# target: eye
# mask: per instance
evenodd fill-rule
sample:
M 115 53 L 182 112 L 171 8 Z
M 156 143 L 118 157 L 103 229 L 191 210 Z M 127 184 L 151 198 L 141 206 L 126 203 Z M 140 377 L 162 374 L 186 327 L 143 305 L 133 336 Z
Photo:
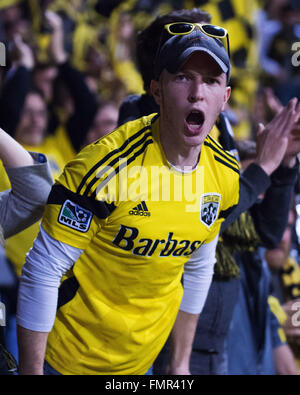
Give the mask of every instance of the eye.
M 177 75 L 176 73 L 175 80 L 178 81 L 184 81 L 188 79 L 187 75 L 183 73 L 178 73 Z
M 219 79 L 215 77 L 206 77 L 205 80 L 205 82 L 209 84 L 210 85 L 219 84 Z

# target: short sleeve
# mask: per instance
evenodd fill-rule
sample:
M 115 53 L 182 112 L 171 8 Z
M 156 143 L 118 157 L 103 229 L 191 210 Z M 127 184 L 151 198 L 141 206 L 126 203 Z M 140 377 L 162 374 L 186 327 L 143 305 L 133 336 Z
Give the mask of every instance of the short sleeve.
M 42 226 L 54 239 L 80 249 L 85 249 L 97 232 L 106 221 L 110 214 L 115 208 L 114 203 L 110 203 L 94 194 L 87 194 L 81 186 L 89 173 L 94 174 L 89 170 L 93 168 L 94 161 L 97 161 L 94 147 L 89 147 L 80 152 L 76 158 L 67 164 L 62 174 L 52 188 L 47 203 L 42 221 Z

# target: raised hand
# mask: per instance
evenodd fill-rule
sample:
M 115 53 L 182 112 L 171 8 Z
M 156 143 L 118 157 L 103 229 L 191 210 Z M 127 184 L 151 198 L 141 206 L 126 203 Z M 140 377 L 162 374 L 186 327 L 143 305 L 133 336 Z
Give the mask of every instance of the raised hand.
M 62 18 L 57 14 L 51 11 L 47 10 L 45 13 L 45 17 L 47 22 L 52 30 L 52 36 L 51 40 L 50 49 L 51 55 L 54 61 L 58 64 L 64 63 L 68 59 L 68 55 L 64 48 L 64 44 L 63 23 Z
M 283 164 L 290 167 L 294 165 L 296 161 L 296 157 L 300 152 L 300 122 L 298 121 L 294 126 L 291 131 L 289 136 L 288 145 L 286 152 L 283 159 Z M 265 94 L 266 104 L 269 110 L 274 114 L 278 114 L 283 108 L 283 106 L 280 101 L 276 96 L 271 88 L 265 88 Z
M 285 154 L 283 160 L 283 164 L 290 167 L 294 165 L 295 165 L 297 155 L 300 153 L 300 122 L 298 121 L 293 128 L 290 134 L 288 141 L 288 146 Z
M 284 159 L 289 160 L 292 158 L 285 157 L 286 154 L 291 133 L 298 121 L 300 116 L 300 106 L 297 99 L 295 98 L 289 101 L 287 106 L 282 108 L 275 116 L 269 124 L 265 126 L 260 123 L 257 135 L 257 156 L 255 163 L 262 167 L 265 172 L 269 175 L 275 170 Z
M 14 47 L 14 51 L 16 55 L 16 59 L 14 63 L 15 64 L 21 66 L 23 66 L 30 70 L 33 69 L 35 63 L 34 58 L 33 52 L 30 46 L 23 41 L 21 35 L 17 34 L 13 37 Z
M 283 105 L 282 104 L 271 88 L 266 88 L 264 91 L 264 93 L 266 104 L 268 108 L 273 114 L 274 115 L 278 113 L 283 109 Z

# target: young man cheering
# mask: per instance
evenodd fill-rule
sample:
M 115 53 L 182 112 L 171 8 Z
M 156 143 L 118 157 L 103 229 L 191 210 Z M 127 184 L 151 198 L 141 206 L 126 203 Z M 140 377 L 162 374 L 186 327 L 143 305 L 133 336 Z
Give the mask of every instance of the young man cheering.
M 18 316 L 19 330 L 20 374 L 42 374 L 45 357 L 47 366 L 62 374 L 145 374 L 152 364 L 174 325 L 174 347 L 170 365 L 171 373 L 186 374 L 196 324 L 212 278 L 216 244 L 221 223 L 238 201 L 239 167 L 235 159 L 208 135 L 230 95 L 228 84 L 230 69 L 229 57 L 217 34 L 219 27 L 210 35 L 201 25 L 192 24 L 180 35 L 168 25 L 163 33 L 168 37 L 158 50 L 155 65 L 155 79 L 151 83 L 151 91 L 160 108 L 160 116 L 154 114 L 126 124 L 82 150 L 76 158 L 67 165 L 51 192 L 38 237 L 26 260 L 20 286 Z M 278 137 L 278 147 L 274 148 L 269 166 L 276 168 L 284 155 L 288 140 L 287 136 L 297 117 L 297 103 L 294 99 L 274 120 L 272 131 Z M 263 130 L 259 151 L 266 154 L 269 130 Z M 67 272 L 67 276 L 57 292 L 62 275 Z M 184 296 L 181 280 L 184 271 Z M 191 187 L 196 186 L 196 195 Z

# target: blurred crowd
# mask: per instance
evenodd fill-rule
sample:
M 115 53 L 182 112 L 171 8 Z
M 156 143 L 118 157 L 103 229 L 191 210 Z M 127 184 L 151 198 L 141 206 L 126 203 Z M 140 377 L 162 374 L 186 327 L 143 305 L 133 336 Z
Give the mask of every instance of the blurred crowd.
M 25 61 L 29 62 L 34 76 L 34 85 L 42 92 L 47 104 L 51 104 L 62 117 L 66 116 L 65 112 L 72 111 L 72 99 L 64 87 L 64 83 L 58 77 L 58 60 L 55 52 L 59 51 L 59 45 L 72 66 L 84 74 L 85 82 L 90 90 L 95 94 L 100 105 L 109 101 L 118 108 L 126 96 L 131 93 L 138 94 L 143 92 L 143 83 L 135 58 L 135 45 L 137 33 L 148 25 L 156 16 L 178 9 L 200 7 L 211 15 L 213 23 L 227 28 L 229 32 L 232 65 L 233 69 L 231 83 L 233 90 L 230 106 L 231 119 L 235 127 L 235 137 L 239 139 L 253 137 L 256 129 L 258 117 L 264 119 L 266 111 L 263 105 L 263 89 L 270 85 L 284 106 L 292 96 L 299 97 L 299 67 L 293 65 L 292 58 L 296 51 L 291 48 L 300 38 L 299 26 L 300 6 L 296 0 L 259 0 L 253 1 L 185 0 L 113 0 L 74 0 L 67 2 L 56 0 L 3 0 L 0 5 L 1 14 L 0 41 L 6 45 L 6 67 L 1 67 L 1 80 L 7 75 L 8 70 Z M 23 58 L 31 52 L 32 61 Z M 48 131 L 52 133 L 54 124 Z
M 300 99 L 300 56 L 300 0 L 80 0 L 0 0 L 0 41 L 6 45 L 5 66 L 0 68 L 0 126 L 28 150 L 42 152 L 48 156 L 54 178 L 59 175 L 65 165 L 81 148 L 113 130 L 118 124 L 119 108 L 127 95 L 144 93 L 143 81 L 135 55 L 137 34 L 158 16 L 174 10 L 198 7 L 210 13 L 213 24 L 225 27 L 229 33 L 232 67 L 232 95 L 226 112 L 231 124 L 235 140 L 241 142 L 254 142 L 259 123 L 267 124 L 276 112 L 293 97 Z M 288 225 L 278 249 L 266 251 L 265 260 L 271 281 L 270 295 L 275 296 L 280 305 L 270 299 L 271 310 L 276 311 L 281 325 L 282 336 L 286 338 L 300 367 L 300 315 L 295 327 L 295 302 L 300 301 L 300 219 L 300 190 L 296 189 Z M 7 325 L 14 326 L 16 284 L 27 252 L 38 229 L 37 224 L 6 240 L 6 254 L 14 269 L 15 278 L 11 283 L 6 302 L 13 321 Z M 7 344 L 13 354 L 17 356 L 15 332 L 8 329 Z M 2 177 L 0 181 L 1 191 L 9 187 L 9 180 Z

